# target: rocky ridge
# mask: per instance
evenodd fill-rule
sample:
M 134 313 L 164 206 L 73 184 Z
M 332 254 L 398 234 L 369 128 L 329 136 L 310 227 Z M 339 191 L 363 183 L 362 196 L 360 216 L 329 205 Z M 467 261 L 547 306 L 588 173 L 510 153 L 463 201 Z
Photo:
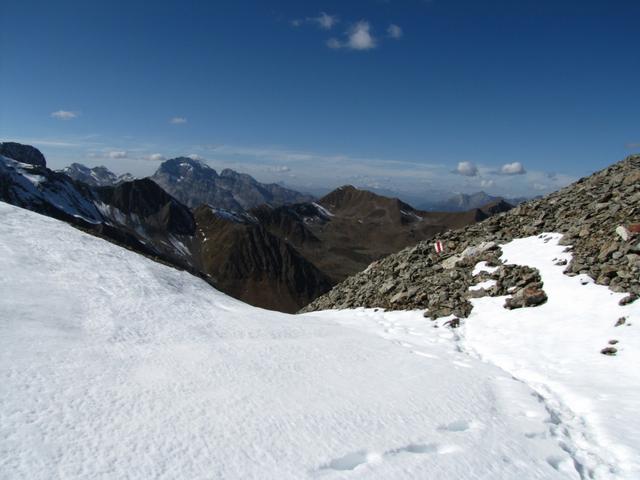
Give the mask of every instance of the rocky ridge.
M 276 206 L 287 204 L 310 201 L 313 197 L 286 188 L 276 184 L 267 184 L 259 182 L 249 175 L 236 172 L 230 169 L 224 169 L 219 173 L 204 162 L 187 157 L 180 157 L 164 161 L 155 173 L 150 178 L 171 195 L 190 208 L 194 208 L 206 204 L 222 209 L 241 212 L 263 204 L 268 204 Z
M 90 168 L 80 163 L 72 163 L 72 164 L 58 171 L 77 181 L 93 186 L 115 186 L 123 182 L 133 181 L 135 179 L 129 172 L 121 175 L 117 175 L 104 166 L 98 166 Z
M 512 294 L 505 308 L 515 308 L 543 303 L 546 298 L 537 271 L 528 268 L 501 265 L 499 244 L 518 238 L 553 232 L 563 233 L 562 243 L 572 250 L 573 259 L 564 272 L 569 275 L 588 274 L 599 284 L 606 285 L 616 292 L 629 292 L 626 302 L 634 301 L 640 294 L 640 208 L 640 155 L 631 155 L 624 160 L 545 197 L 527 202 L 506 213 L 502 213 L 467 227 L 442 233 L 438 237 L 446 249 L 440 254 L 436 253 L 432 241 L 424 241 L 372 264 L 364 271 L 349 278 L 306 307 L 301 311 L 362 307 L 377 307 L 394 310 L 409 309 L 427 309 L 425 316 L 436 318 L 452 314 L 465 318 L 471 310 L 470 297 L 487 294 L 499 295 Z M 496 283 L 485 291 L 469 291 L 469 287 L 479 279 L 493 279 Z M 472 270 L 479 261 L 486 261 L 488 266 L 498 267 L 474 277 Z

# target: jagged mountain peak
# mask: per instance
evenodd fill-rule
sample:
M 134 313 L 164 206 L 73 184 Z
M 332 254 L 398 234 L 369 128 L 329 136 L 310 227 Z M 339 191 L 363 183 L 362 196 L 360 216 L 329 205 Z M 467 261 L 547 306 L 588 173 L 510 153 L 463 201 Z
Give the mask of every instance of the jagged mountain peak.
M 129 172 L 118 176 L 105 166 L 101 166 L 89 167 L 80 163 L 75 162 L 70 165 L 58 171 L 75 180 L 93 186 L 113 186 L 120 183 L 133 180 L 134 178 Z
M 214 207 L 237 212 L 247 210 L 262 204 L 280 205 L 308 201 L 312 199 L 310 196 L 288 189 L 277 184 L 267 184 L 261 183 L 248 174 L 239 173 L 230 169 L 223 169 L 219 176 L 215 170 L 203 162 L 187 157 L 180 157 L 164 162 L 151 178 L 169 193 L 185 204 L 193 208 L 206 204 Z

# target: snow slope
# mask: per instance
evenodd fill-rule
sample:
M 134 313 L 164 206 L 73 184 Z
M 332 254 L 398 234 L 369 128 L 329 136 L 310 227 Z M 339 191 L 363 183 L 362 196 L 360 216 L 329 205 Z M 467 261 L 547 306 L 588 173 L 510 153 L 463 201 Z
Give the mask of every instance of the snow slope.
M 533 267 L 539 269 L 549 300 L 538 308 L 509 311 L 502 308 L 506 297 L 473 299 L 474 308 L 464 328 L 464 345 L 483 359 L 500 366 L 531 386 L 541 395 L 567 430 L 565 444 L 587 474 L 608 479 L 607 472 L 636 479 L 640 478 L 640 358 L 640 303 L 620 307 L 618 301 L 625 296 L 595 283 L 586 275 L 571 277 L 563 274 L 564 266 L 556 265 L 558 260 L 571 260 L 571 255 L 565 251 L 566 247 L 558 245 L 561 234 L 545 234 L 540 236 L 515 240 L 502 247 L 504 262 Z M 610 340 L 616 341 L 617 356 L 608 357 L 599 353 Z M 615 327 L 620 317 L 626 317 L 626 324 Z
M 571 440 L 562 431 L 564 417 L 559 417 L 542 395 L 497 366 L 477 358 L 481 353 L 468 326 L 463 339 L 447 328 L 436 328 L 418 312 L 342 311 L 293 316 L 253 308 L 213 290 L 200 280 L 73 229 L 65 224 L 0 202 L 0 479 L 94 478 L 278 478 L 367 478 L 522 479 L 589 478 L 591 470 L 580 470 Z M 594 478 L 616 477 L 631 472 L 639 449 L 628 448 L 629 461 L 619 473 L 595 472 Z M 615 358 L 601 358 L 618 367 L 634 349 Z M 637 394 L 637 377 L 627 375 L 629 394 Z

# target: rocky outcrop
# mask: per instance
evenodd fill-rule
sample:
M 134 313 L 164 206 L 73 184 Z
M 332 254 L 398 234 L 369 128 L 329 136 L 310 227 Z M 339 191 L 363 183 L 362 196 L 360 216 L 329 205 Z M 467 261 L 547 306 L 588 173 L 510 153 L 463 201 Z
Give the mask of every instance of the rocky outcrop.
M 195 216 L 197 223 L 197 244 L 196 263 L 199 270 L 208 275 L 217 288 L 247 303 L 265 308 L 293 313 L 331 288 L 332 284 L 328 277 L 305 258 L 287 242 L 272 234 L 258 222 L 248 219 L 231 217 L 207 206 L 202 206 L 195 210 Z
M 191 211 L 185 206 L 168 194 L 155 183 L 149 179 L 143 179 L 122 183 L 114 187 L 104 187 L 95 189 L 96 194 L 100 201 L 120 213 L 121 217 L 132 220 L 132 228 L 143 225 L 149 230 L 166 234 L 184 235 L 191 236 L 195 234 L 195 223 Z M 117 220 L 118 215 L 114 212 L 110 215 Z
M 36 148 L 32 146 L 13 142 L 2 142 L 0 145 L 0 155 L 10 158 L 24 164 L 40 167 L 46 167 L 46 161 L 44 155 Z
M 452 314 L 463 317 L 469 314 L 469 288 L 472 283 L 471 269 L 481 260 L 498 265 L 499 251 L 496 246 L 514 239 L 549 232 L 564 233 L 562 242 L 571 248 L 573 259 L 564 272 L 570 275 L 587 274 L 600 284 L 609 286 L 614 291 L 631 293 L 626 301 L 633 301 L 640 293 L 640 236 L 635 225 L 640 223 L 640 156 L 635 155 L 545 197 L 524 203 L 511 210 L 462 229 L 440 233 L 437 238 L 446 246 L 443 254 L 436 253 L 431 242 L 423 242 L 374 263 L 361 273 L 349 278 L 303 310 L 308 311 L 333 308 L 376 307 L 391 309 L 427 309 L 431 317 Z M 508 290 L 519 297 L 511 302 L 510 307 L 527 306 L 544 301 L 544 293 L 536 271 L 509 272 L 510 268 L 505 266 L 492 276 L 498 281 L 495 292 Z M 493 243 L 495 248 L 478 248 Z M 500 282 L 500 276 L 510 280 Z

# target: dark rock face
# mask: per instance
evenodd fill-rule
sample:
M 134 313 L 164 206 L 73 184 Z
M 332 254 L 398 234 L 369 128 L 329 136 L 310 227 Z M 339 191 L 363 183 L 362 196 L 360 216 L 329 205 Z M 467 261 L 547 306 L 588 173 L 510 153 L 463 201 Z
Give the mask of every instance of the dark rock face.
M 122 183 L 117 186 L 100 188 L 96 189 L 97 196 L 106 204 L 125 214 L 125 217 L 139 219 L 155 231 L 175 234 L 192 236 L 195 232 L 195 223 L 191 211 L 168 194 L 155 183 L 149 179 L 143 179 Z
M 73 179 L 91 186 L 114 186 L 122 182 L 134 180 L 133 176 L 128 173 L 118 176 L 107 168 L 103 166 L 99 166 L 91 168 L 79 163 L 72 163 L 71 165 L 59 171 Z
M 22 162 L 3 156 L 0 160 L 0 200 L 27 209 L 68 222 L 83 222 L 87 224 L 95 224 L 103 221 L 103 217 L 91 199 L 93 194 L 88 186 L 77 184 L 67 176 L 53 172 L 44 166 L 34 165 Z
M 37 166 L 2 157 L 0 161 L 0 200 L 64 221 L 131 249 L 171 263 L 182 268 L 190 268 L 190 254 L 188 247 L 195 232 L 195 223 L 188 208 L 180 204 L 149 179 L 121 184 L 116 187 L 93 187 L 84 183 L 75 181 L 66 175 L 41 166 Z
M 325 275 L 296 251 L 289 243 L 270 233 L 256 221 L 238 221 L 225 215 L 220 216 L 218 211 L 207 206 L 202 206 L 195 210 L 197 225 L 198 249 L 197 257 L 198 268 L 209 276 L 217 287 L 234 297 L 256 306 L 292 313 L 330 289 L 333 283 Z
M 193 208 L 206 204 L 219 208 L 234 211 L 243 211 L 263 204 L 278 205 L 301 202 L 310 201 L 311 197 L 275 184 L 262 184 L 249 175 L 241 174 L 229 169 L 223 170 L 220 175 L 212 168 L 203 162 L 186 157 L 179 157 L 163 162 L 151 179 L 167 192 L 186 205 Z
M 444 254 L 436 254 L 431 243 L 423 242 L 373 264 L 359 274 L 352 276 L 304 309 L 308 311 L 332 308 L 379 307 L 390 309 L 427 309 L 430 316 L 441 316 L 453 313 L 458 316 L 468 309 L 467 291 L 471 283 L 471 270 L 478 261 L 499 262 L 497 255 L 490 250 L 472 255 L 462 256 L 467 248 L 487 242 L 504 243 L 513 239 L 551 232 L 564 233 L 562 242 L 570 247 L 574 258 L 565 270 L 567 274 L 584 273 L 617 292 L 630 292 L 629 301 L 635 300 L 640 294 L 640 234 L 629 230 L 630 225 L 640 223 L 640 156 L 635 155 L 545 197 L 527 202 L 513 209 L 462 229 L 440 233 L 439 238 L 445 246 Z M 503 294 L 504 284 L 514 288 L 509 294 L 525 288 L 532 282 L 540 282 L 536 272 L 520 271 L 510 282 L 500 282 L 500 276 L 510 276 L 507 265 L 491 277 L 497 280 L 496 294 Z M 542 300 L 541 285 L 526 294 L 535 303 Z
M 46 163 L 44 155 L 36 148 L 31 146 L 13 142 L 2 142 L 0 145 L 0 155 L 7 157 L 22 163 L 40 167 L 46 167 Z

